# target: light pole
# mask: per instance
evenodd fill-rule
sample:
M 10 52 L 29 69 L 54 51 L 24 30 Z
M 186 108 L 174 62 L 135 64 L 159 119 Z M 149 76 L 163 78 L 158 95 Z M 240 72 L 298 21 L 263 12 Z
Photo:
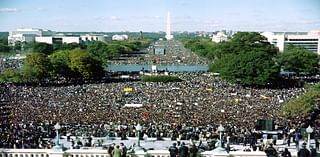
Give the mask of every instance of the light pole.
M 220 142 L 218 147 L 212 151 L 223 153 L 226 152 L 226 151 L 222 144 L 222 132 L 225 130 L 223 126 L 222 127 L 221 123 L 217 130 L 218 131 L 219 131 L 220 138 Z
M 138 132 L 138 147 L 140 147 L 140 131 L 142 128 L 140 124 L 139 123 L 136 127 L 136 129 Z
M 60 138 L 59 135 L 59 130 L 61 129 L 61 125 L 60 127 L 59 123 L 56 123 L 55 127 L 54 125 L 54 129 L 56 130 L 57 137 L 56 135 L 57 139 L 55 143 L 55 146 L 51 148 L 55 151 L 62 151 L 62 148 L 59 143 Z
M 135 153 L 136 152 L 139 151 L 143 151 L 145 150 L 141 147 L 140 142 L 140 132 L 142 128 L 142 126 L 138 123 L 136 127 L 135 127 L 138 132 L 138 142 L 137 147 L 134 148 Z
M 307 131 L 308 135 L 307 148 L 310 149 L 310 136 L 313 131 L 313 128 L 311 128 L 310 124 L 307 129 L 306 128 L 306 133 Z

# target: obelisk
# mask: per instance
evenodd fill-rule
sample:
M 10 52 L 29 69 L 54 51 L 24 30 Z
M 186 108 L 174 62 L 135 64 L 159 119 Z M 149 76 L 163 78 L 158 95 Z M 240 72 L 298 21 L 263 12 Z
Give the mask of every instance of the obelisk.
M 173 39 L 173 35 L 171 35 L 171 24 L 170 13 L 169 11 L 167 15 L 166 30 L 166 34 L 165 38 L 168 40 L 172 40 Z

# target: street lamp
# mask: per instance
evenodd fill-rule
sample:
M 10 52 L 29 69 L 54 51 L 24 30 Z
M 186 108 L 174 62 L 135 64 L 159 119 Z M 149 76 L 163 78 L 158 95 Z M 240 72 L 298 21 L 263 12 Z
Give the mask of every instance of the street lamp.
M 307 129 L 306 130 L 307 134 L 308 132 L 308 142 L 307 140 L 308 144 L 307 142 L 307 148 L 310 149 L 310 136 L 313 131 L 313 130 L 310 125 L 309 125 Z
M 226 151 L 222 144 L 222 131 L 223 133 L 225 129 L 224 128 L 221 124 L 220 125 L 217 130 L 218 131 L 219 131 L 220 138 L 220 142 L 218 147 L 212 151 L 218 152 L 222 152 L 220 153 L 226 152 Z
M 136 127 L 135 127 L 138 132 L 138 142 L 137 147 L 134 148 L 135 153 L 137 151 L 143 151 L 145 150 L 141 147 L 140 142 L 140 132 L 142 128 L 142 126 L 138 123 Z
M 139 123 L 136 127 L 136 129 L 138 132 L 138 147 L 140 147 L 140 132 L 142 128 L 140 124 Z
M 56 125 L 54 125 L 54 129 L 56 130 L 57 137 L 56 135 L 57 139 L 55 143 L 55 145 L 52 149 L 56 151 L 62 151 L 62 148 L 59 143 L 60 138 L 59 135 L 59 130 L 61 129 L 61 125 L 60 127 L 59 123 L 56 123 Z

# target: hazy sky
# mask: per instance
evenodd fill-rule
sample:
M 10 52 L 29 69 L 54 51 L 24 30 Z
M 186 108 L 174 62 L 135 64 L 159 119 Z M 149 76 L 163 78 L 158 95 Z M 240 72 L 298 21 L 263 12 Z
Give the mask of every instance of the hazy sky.
M 107 31 L 165 31 L 165 25 L 167 12 L 170 11 L 173 31 L 196 31 L 200 30 L 207 31 L 212 31 L 224 29 L 230 30 L 255 31 L 299 31 L 320 30 L 320 0 L 0 0 L 0 31 L 7 31 L 14 30 L 18 28 L 41 28 L 50 29 L 56 31 Z

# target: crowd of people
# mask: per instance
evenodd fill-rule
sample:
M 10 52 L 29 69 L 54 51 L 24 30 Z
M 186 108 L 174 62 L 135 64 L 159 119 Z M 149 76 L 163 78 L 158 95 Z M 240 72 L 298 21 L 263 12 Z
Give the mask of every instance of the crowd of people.
M 177 41 L 156 41 L 148 48 L 139 53 L 129 55 L 123 55 L 118 59 L 120 60 L 113 60 L 109 63 L 116 64 L 150 64 L 171 65 L 206 65 L 208 64 L 208 60 L 204 58 L 200 58 L 200 57 L 191 52 L 191 50 L 184 48 L 183 44 L 181 42 Z M 158 51 L 161 53 L 156 52 L 154 51 Z
M 293 134 L 289 130 L 300 127 L 301 121 L 289 121 L 279 116 L 278 112 L 284 103 L 293 98 L 297 97 L 306 91 L 303 87 L 288 86 L 287 88 L 245 87 L 223 81 L 220 77 L 208 72 L 178 72 L 171 74 L 179 77 L 183 81 L 169 83 L 153 82 L 127 81 L 118 82 L 108 81 L 92 81 L 85 83 L 62 83 L 67 80 L 59 80 L 53 84 L 40 86 L 34 85 L 1 84 L 0 89 L 0 148 L 51 148 L 53 143 L 49 140 L 55 137 L 54 124 L 59 123 L 62 127 L 60 131 L 62 136 L 89 137 L 119 137 L 124 140 L 130 137 L 136 137 L 138 132 L 137 124 L 141 124 L 142 128 L 140 138 L 147 137 L 159 139 L 168 138 L 175 140 L 194 140 L 207 141 L 211 148 L 210 140 L 219 138 L 218 125 L 225 126 L 225 140 L 229 143 L 242 143 L 254 146 L 258 139 L 262 138 L 262 134 L 256 131 L 257 120 L 272 120 L 277 129 L 281 130 L 284 139 Z M 170 65 L 179 65 L 187 63 L 191 65 L 203 65 L 208 63 L 199 58 L 183 47 L 180 42 L 159 41 L 157 46 L 165 49 L 165 55 L 156 55 L 151 51 L 145 55 L 143 60 L 134 57 L 120 61 L 115 61 L 114 64 L 146 64 L 155 63 Z M 16 60 L 2 59 L 0 63 L 0 71 L 9 68 L 20 68 L 23 60 Z M 87 140 L 84 145 L 79 141 L 74 141 L 73 148 L 82 145 L 93 146 L 92 140 Z
M 6 69 L 12 68 L 15 69 L 22 67 L 23 61 L 23 60 L 18 59 L 0 58 L 0 72 Z
M 176 73 L 183 81 L 179 82 L 165 83 L 141 82 L 137 81 L 133 82 L 105 83 L 58 86 L 16 86 L 12 84 L 6 84 L 1 87 L 5 94 L 3 99 L 10 108 L 9 118 L 11 126 L 1 129 L 1 143 L 10 148 L 15 144 L 23 144 L 27 147 L 35 147 L 41 145 L 41 138 L 51 138 L 55 136 L 53 127 L 58 121 L 62 126 L 62 135 L 79 136 L 90 136 L 99 137 L 110 136 L 123 138 L 136 136 L 137 131 L 135 127 L 139 122 L 143 127 L 143 133 L 149 137 L 161 138 L 166 137 L 174 139 L 209 139 L 217 135 L 217 126 L 222 123 L 231 135 L 245 136 L 253 131 L 257 119 L 273 119 L 279 128 L 297 128 L 293 122 L 288 126 L 287 121 L 279 117 L 277 113 L 281 107 L 281 104 L 304 93 L 304 88 L 297 88 L 277 89 L 244 87 L 228 83 L 209 73 L 203 72 L 191 72 L 189 73 Z

